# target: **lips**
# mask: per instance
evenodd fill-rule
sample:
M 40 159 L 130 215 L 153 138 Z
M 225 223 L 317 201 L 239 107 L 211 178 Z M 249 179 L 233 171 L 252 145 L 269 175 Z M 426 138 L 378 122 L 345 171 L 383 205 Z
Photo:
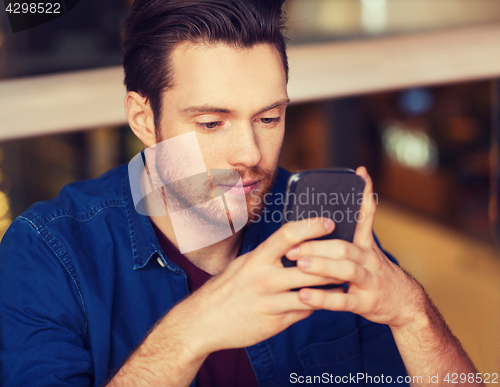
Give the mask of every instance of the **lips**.
M 247 180 L 242 182 L 242 187 L 238 184 L 233 186 L 230 186 L 222 184 L 219 186 L 221 187 L 223 191 L 232 195 L 244 195 L 248 194 L 253 191 L 257 187 L 260 182 L 260 180 Z

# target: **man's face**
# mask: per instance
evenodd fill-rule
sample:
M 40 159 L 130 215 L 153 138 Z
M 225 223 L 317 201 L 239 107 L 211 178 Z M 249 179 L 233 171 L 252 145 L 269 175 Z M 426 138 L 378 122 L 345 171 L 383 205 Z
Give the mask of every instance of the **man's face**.
M 249 220 L 256 216 L 263 206 L 262 196 L 271 189 L 276 172 L 285 126 L 285 110 L 288 103 L 285 72 L 279 54 L 273 46 L 264 44 L 245 49 L 239 49 L 223 44 L 211 45 L 187 43 L 177 47 L 172 54 L 171 62 L 174 82 L 174 86 L 166 91 L 163 96 L 160 138 L 158 142 L 194 131 L 198 140 L 205 165 L 208 170 L 221 169 L 237 171 L 242 176 L 243 189 L 230 189 L 233 196 L 245 195 Z M 177 185 L 175 189 L 180 196 L 180 207 L 195 205 L 198 198 L 206 197 L 206 190 L 210 188 L 208 182 L 191 180 L 185 185 Z M 156 167 L 160 175 L 168 175 L 168 180 L 175 180 L 177 166 L 182 160 L 169 160 L 167 156 L 158 156 Z M 221 173 L 220 178 L 213 175 L 211 181 L 215 194 L 229 190 L 229 181 L 234 181 L 234 175 Z

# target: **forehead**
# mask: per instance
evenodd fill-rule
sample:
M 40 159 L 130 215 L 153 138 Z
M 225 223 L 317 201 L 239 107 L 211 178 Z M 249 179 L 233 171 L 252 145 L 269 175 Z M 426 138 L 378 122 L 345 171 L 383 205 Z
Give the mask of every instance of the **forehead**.
M 169 100 L 179 106 L 210 103 L 223 105 L 233 109 L 240 109 L 264 106 L 286 97 L 286 74 L 279 54 L 273 45 L 261 44 L 242 49 L 227 44 L 205 44 L 185 43 L 175 48 L 172 54 L 170 62 L 173 74 L 174 86 L 165 93 L 167 97 L 172 96 Z

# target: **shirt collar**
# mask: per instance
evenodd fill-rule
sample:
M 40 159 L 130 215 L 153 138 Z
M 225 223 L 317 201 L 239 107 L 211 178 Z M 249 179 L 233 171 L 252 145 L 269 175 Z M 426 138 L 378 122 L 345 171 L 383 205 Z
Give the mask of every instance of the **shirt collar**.
M 167 268 L 175 272 L 183 272 L 179 268 L 164 255 L 161 248 L 150 221 L 149 217 L 139 214 L 136 210 L 134 205 L 129 182 L 128 169 L 124 168 L 126 176 L 124 179 L 123 190 L 126 206 L 125 205 L 129 227 L 133 260 L 133 270 L 143 269 L 153 257 L 161 257 Z M 263 231 L 259 221 L 256 223 L 252 223 L 246 227 L 240 255 L 246 254 L 256 248 L 263 241 Z M 281 185 L 278 181 L 274 187 L 273 192 Z M 285 172 L 280 170 L 279 176 Z
M 137 270 L 145 267 L 154 256 L 162 256 L 162 253 L 159 242 L 155 236 L 154 231 L 150 222 L 149 217 L 139 214 L 136 210 L 134 205 L 129 182 L 128 169 L 125 169 L 126 176 L 124 179 L 123 190 L 126 206 L 125 205 L 126 211 L 130 234 L 133 262 L 133 269 Z

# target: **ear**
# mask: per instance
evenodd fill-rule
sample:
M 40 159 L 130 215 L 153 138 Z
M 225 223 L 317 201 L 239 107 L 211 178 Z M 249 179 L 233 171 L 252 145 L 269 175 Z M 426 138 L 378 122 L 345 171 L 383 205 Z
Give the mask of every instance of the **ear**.
M 146 101 L 146 98 L 132 91 L 127 93 L 124 101 L 127 120 L 130 127 L 134 133 L 141 141 L 146 148 L 155 144 L 156 144 L 156 140 L 154 120 L 154 116 L 149 102 Z

